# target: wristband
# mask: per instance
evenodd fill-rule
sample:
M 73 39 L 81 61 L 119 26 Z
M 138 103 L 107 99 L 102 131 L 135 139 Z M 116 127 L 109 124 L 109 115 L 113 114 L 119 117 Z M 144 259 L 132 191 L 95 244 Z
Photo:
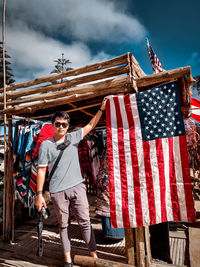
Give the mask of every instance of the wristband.
M 103 113 L 103 111 L 100 107 L 99 110 L 100 111 Z
M 42 194 L 42 191 L 37 191 L 36 196 L 39 196 L 37 195 Z

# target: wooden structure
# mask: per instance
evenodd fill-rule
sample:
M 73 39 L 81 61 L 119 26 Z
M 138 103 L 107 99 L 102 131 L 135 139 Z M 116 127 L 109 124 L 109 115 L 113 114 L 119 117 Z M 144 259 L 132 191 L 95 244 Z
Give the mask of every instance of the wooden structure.
M 151 87 L 158 84 L 178 79 L 180 86 L 181 103 L 184 114 L 188 114 L 189 108 L 188 97 L 190 84 L 193 82 L 190 67 L 185 67 L 147 76 L 145 74 L 134 57 L 130 52 L 121 56 L 102 62 L 57 74 L 35 79 L 31 81 L 15 85 L 0 89 L 0 115 L 7 115 L 9 135 L 8 136 L 6 153 L 4 188 L 4 202 L 3 233 L 5 241 L 13 239 L 14 219 L 14 191 L 12 167 L 12 121 L 13 115 L 20 117 L 31 118 L 41 120 L 46 120 L 57 110 L 65 110 L 70 113 L 71 121 L 71 126 L 80 126 L 85 125 L 96 112 L 104 96 L 112 94 L 120 94 L 137 92 L 149 89 Z M 138 266 L 149 266 L 151 260 L 148 228 L 137 228 L 135 232 L 136 244 L 136 257 Z M 128 261 L 129 264 L 135 265 L 133 232 L 132 229 L 126 229 L 126 245 Z M 98 125 L 105 127 L 105 119 L 103 116 Z M 63 83 L 51 83 L 63 78 Z

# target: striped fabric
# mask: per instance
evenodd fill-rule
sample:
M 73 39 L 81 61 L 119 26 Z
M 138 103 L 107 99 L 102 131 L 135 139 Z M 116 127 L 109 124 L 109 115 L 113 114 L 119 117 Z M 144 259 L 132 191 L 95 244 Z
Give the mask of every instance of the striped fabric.
M 200 100 L 193 98 L 191 98 L 191 117 L 200 123 Z
M 158 73 L 164 71 L 164 69 L 163 69 L 161 64 L 153 49 L 149 43 L 149 41 L 147 38 L 147 43 L 148 51 L 150 59 L 152 66 L 153 71 L 154 73 Z
M 109 96 L 106 106 L 107 141 L 108 153 L 109 181 L 110 209 L 112 226 L 116 228 L 124 228 L 144 226 L 156 224 L 168 221 L 195 221 L 195 215 L 190 178 L 185 134 L 184 125 L 179 103 L 177 83 L 169 83 L 141 93 L 122 96 Z

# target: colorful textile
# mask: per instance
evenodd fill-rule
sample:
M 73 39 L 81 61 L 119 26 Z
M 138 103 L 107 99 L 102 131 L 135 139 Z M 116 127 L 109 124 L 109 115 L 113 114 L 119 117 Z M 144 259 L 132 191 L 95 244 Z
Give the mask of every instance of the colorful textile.
M 192 147 L 196 144 L 197 140 L 196 127 L 195 122 L 189 118 L 190 119 L 184 119 L 185 132 L 186 134 L 187 147 Z
M 195 214 L 190 177 L 185 132 L 184 125 L 181 112 L 178 91 L 178 82 L 164 84 L 141 93 L 122 96 L 110 96 L 107 102 L 106 109 L 107 139 L 109 175 L 110 208 L 112 225 L 117 228 L 126 227 L 136 227 L 156 224 L 168 221 L 195 221 Z
M 97 185 L 97 194 L 96 209 L 96 213 L 101 216 L 110 217 L 110 213 L 109 194 L 109 186 L 108 167 L 108 158 L 107 151 L 106 149 L 103 153 L 101 161 L 99 173 L 98 173 L 96 181 Z
M 192 107 L 191 117 L 196 120 L 196 121 L 200 123 L 200 100 L 193 98 L 191 98 L 191 109 Z
M 84 137 L 79 143 L 78 148 L 79 160 L 80 164 L 81 172 L 83 178 L 88 178 L 90 182 L 90 183 L 94 183 L 94 179 L 92 171 L 91 159 L 89 154 L 89 147 L 86 138 Z
M 54 136 L 54 131 L 52 125 L 53 124 L 45 124 L 42 128 L 42 129 L 37 140 L 37 141 L 34 153 L 34 157 L 38 156 L 40 146 L 43 141 Z

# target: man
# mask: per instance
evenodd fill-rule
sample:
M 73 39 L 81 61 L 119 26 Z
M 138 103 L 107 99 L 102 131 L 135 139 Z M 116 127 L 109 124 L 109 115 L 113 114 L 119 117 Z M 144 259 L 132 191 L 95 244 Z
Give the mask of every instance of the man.
M 50 173 L 60 152 L 57 147 L 67 139 L 70 144 L 65 149 L 57 167 L 50 180 L 49 189 L 56 213 L 59 225 L 61 242 L 63 247 L 65 262 L 64 266 L 69 267 L 73 266 L 70 253 L 71 249 L 68 234 L 69 206 L 71 206 L 81 229 L 83 238 L 90 251 L 91 256 L 97 258 L 95 236 L 90 222 L 89 213 L 89 207 L 86 194 L 86 190 L 81 173 L 78 155 L 78 142 L 91 131 L 98 123 L 105 108 L 107 98 L 102 101 L 101 107 L 96 114 L 86 126 L 75 132 L 67 133 L 70 121 L 69 116 L 66 112 L 56 112 L 52 119 L 52 125 L 54 130 L 54 134 L 53 138 L 47 139 L 41 144 L 39 152 L 37 184 L 37 198 L 36 205 L 39 212 L 42 206 L 47 207 L 44 199 L 42 193 L 46 172 L 47 165 Z

